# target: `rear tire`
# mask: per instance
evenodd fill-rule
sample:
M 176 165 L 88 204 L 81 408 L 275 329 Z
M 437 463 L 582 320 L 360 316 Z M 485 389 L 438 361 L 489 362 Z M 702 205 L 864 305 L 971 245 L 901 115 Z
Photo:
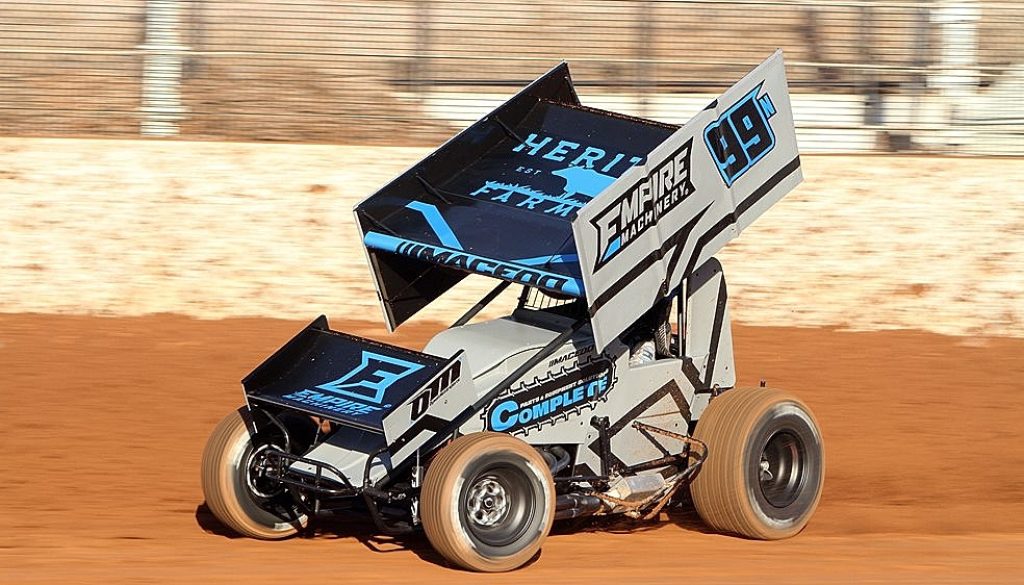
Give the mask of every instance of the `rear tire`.
M 790 537 L 803 529 L 816 509 L 822 490 L 825 460 L 821 435 L 812 413 L 800 400 L 779 390 L 754 388 L 730 390 L 712 400 L 698 422 L 694 436 L 708 445 L 709 455 L 691 486 L 691 495 L 697 512 L 708 526 L 717 531 L 737 534 L 754 539 L 772 540 Z
M 202 456 L 201 473 L 202 488 L 207 504 L 214 516 L 226 526 L 244 536 L 270 540 L 286 538 L 295 534 L 307 525 L 308 517 L 301 513 L 289 493 L 254 475 L 251 471 L 258 451 L 270 445 L 254 442 L 247 424 L 249 412 L 243 407 L 225 417 L 216 427 L 208 440 Z
M 508 571 L 522 566 L 538 552 L 553 523 L 555 508 L 555 496 L 553 480 L 547 464 L 537 451 L 519 439 L 501 433 L 481 432 L 460 437 L 441 450 L 428 468 L 422 486 L 420 511 L 423 527 L 432 545 L 446 559 L 465 569 L 484 572 Z

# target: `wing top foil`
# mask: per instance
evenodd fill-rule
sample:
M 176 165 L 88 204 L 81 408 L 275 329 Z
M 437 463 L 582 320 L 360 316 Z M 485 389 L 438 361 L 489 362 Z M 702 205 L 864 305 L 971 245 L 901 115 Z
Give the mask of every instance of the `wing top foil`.
M 677 127 L 580 106 L 566 68 L 563 63 L 360 204 L 355 211 L 390 327 L 395 327 L 471 272 L 582 298 L 585 293 L 571 221 L 591 201 L 672 134 Z

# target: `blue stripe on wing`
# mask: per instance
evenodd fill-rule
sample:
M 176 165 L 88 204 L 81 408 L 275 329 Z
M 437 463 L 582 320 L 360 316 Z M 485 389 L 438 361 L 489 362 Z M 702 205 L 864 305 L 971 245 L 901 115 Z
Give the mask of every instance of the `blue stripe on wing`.
M 581 279 L 567 275 L 550 272 L 514 262 L 493 259 L 446 247 L 434 245 L 371 231 L 366 233 L 363 243 L 369 248 L 396 253 L 419 259 L 426 250 L 432 255 L 455 255 L 459 260 L 456 267 L 465 270 L 533 286 L 538 286 L 580 298 L 584 298 L 584 287 Z M 557 283 L 557 286 L 545 286 L 545 283 Z M 448 266 L 451 262 L 436 262 Z
M 410 201 L 406 207 L 422 214 L 425 218 L 428 224 L 435 233 L 442 245 L 448 248 L 461 251 L 464 249 L 461 243 L 436 206 L 426 203 L 418 201 Z
M 554 255 L 548 255 L 529 258 L 509 260 L 512 263 L 528 266 L 533 266 L 564 263 L 578 262 L 579 258 L 577 254 L 556 254 Z

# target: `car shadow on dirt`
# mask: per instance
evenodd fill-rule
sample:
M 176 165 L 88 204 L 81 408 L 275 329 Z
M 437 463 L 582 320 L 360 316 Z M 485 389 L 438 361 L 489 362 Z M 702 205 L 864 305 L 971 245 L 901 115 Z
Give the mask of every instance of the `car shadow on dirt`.
M 302 533 L 298 538 L 328 539 L 335 538 L 354 538 L 374 552 L 386 553 L 398 550 L 408 550 L 432 562 L 442 562 L 441 557 L 435 553 L 423 532 L 418 530 L 408 534 L 396 535 L 383 535 L 370 519 L 362 515 L 350 512 L 335 512 L 321 515 L 310 528 Z M 714 534 L 701 520 L 692 506 L 683 504 L 668 507 L 655 519 L 644 521 L 619 516 L 597 517 L 563 520 L 555 523 L 551 532 L 552 537 L 587 532 L 607 532 L 619 534 L 656 530 L 667 523 L 672 523 L 685 530 L 707 534 Z M 222 524 L 212 513 L 205 502 L 197 506 L 194 515 L 197 524 L 205 533 L 232 539 L 243 538 Z
M 435 552 L 422 531 L 398 535 L 384 535 L 367 516 L 351 512 L 322 513 L 295 538 L 321 540 L 344 539 L 354 539 L 371 551 L 383 554 L 404 551 L 412 552 L 425 561 L 444 566 L 448 565 L 444 558 Z M 231 539 L 244 538 L 227 527 L 216 518 L 205 502 L 197 506 L 194 514 L 197 525 L 208 534 Z
M 425 562 L 454 569 L 458 569 L 435 551 L 422 530 L 417 530 L 410 533 L 394 535 L 383 535 L 369 517 L 349 511 L 322 514 L 305 530 L 295 538 L 320 540 L 343 539 L 354 539 L 374 553 L 411 552 Z M 628 534 L 656 530 L 670 523 L 677 525 L 685 530 L 708 534 L 712 533 L 703 523 L 691 505 L 674 505 L 662 511 L 658 518 L 645 521 L 616 516 L 592 517 L 559 521 L 555 523 L 550 534 L 550 538 L 593 532 Z M 196 507 L 195 518 L 197 524 L 205 533 L 231 539 L 244 538 L 223 525 L 212 513 L 205 502 Z M 542 550 L 523 567 L 536 563 L 543 554 Z
M 227 538 L 236 539 L 244 537 L 232 531 L 221 523 L 213 514 L 205 502 L 197 506 L 194 514 L 197 525 L 206 533 Z
M 411 552 L 426 562 L 453 569 L 459 569 L 435 551 L 422 530 L 416 530 L 408 534 L 388 535 L 382 534 L 370 518 L 358 513 L 342 511 L 322 514 L 305 530 L 294 538 L 302 539 L 325 540 L 340 539 L 354 539 L 373 552 L 383 554 L 398 552 Z M 208 534 L 231 539 L 246 538 L 234 532 L 219 521 L 204 502 L 197 506 L 194 514 L 197 525 Z M 530 566 L 539 559 L 543 551 L 541 551 L 523 566 Z M 553 530 L 552 535 L 562 534 Z
M 709 534 L 713 533 L 705 525 L 691 506 L 678 506 L 674 505 L 661 511 L 657 518 L 648 520 L 634 519 L 622 515 L 602 516 L 560 521 L 554 525 L 551 534 L 553 536 L 593 532 L 602 532 L 616 534 L 629 534 L 657 530 L 669 524 L 673 524 L 687 531 Z
M 717 534 L 704 523 L 692 505 L 677 506 L 661 514 L 663 519 L 667 517 L 667 521 L 687 531 L 705 534 Z

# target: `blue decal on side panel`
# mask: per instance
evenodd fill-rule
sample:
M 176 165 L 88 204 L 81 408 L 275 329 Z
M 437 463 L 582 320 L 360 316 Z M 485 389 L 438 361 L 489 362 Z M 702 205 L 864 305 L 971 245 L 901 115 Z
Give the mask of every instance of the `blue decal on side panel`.
M 611 153 L 601 148 L 590 146 L 567 140 L 557 139 L 553 136 L 542 136 L 536 133 L 530 133 L 522 142 L 513 148 L 512 152 L 561 163 L 567 163 L 571 166 L 592 169 L 599 166 L 602 174 L 613 173 L 616 177 L 622 174 L 625 170 L 641 161 L 643 157 L 624 153 Z
M 380 406 L 375 406 L 329 393 L 318 392 L 309 388 L 281 396 L 282 398 L 300 404 L 328 411 L 337 415 L 352 416 L 359 417 L 369 415 L 384 409 Z
M 338 379 L 316 386 L 319 389 L 377 404 L 381 404 L 385 393 L 395 382 L 423 368 L 422 364 L 363 350 L 360 364 Z
M 567 368 L 563 366 L 558 374 L 553 373 L 543 379 L 534 378 L 533 383 L 525 383 L 504 393 L 490 404 L 482 414 L 486 429 L 498 432 L 515 433 L 522 432 L 528 434 L 530 430 L 542 427 L 595 408 L 598 403 L 606 399 L 616 381 L 613 362 L 605 356 L 575 364 Z M 594 347 L 590 346 L 552 363 L 567 362 L 578 359 Z
M 566 180 L 565 195 L 570 197 L 578 193 L 591 198 L 595 197 L 615 181 L 615 177 L 605 175 L 591 169 L 577 166 L 570 166 L 563 169 L 554 170 L 551 174 L 562 178 Z
M 447 247 L 459 250 L 463 250 L 463 246 L 449 225 L 445 220 L 436 206 L 418 201 L 410 201 L 406 207 L 422 214 L 425 218 L 428 224 L 437 236 L 441 244 Z
M 691 157 L 693 139 L 689 138 L 673 152 L 663 158 L 650 170 L 609 203 L 590 220 L 597 233 L 597 257 L 594 270 L 597 271 L 653 227 L 664 217 L 694 193 L 695 187 L 690 177 Z
M 493 276 L 503 279 L 564 293 L 579 298 L 584 296 L 582 282 L 578 279 L 516 264 L 479 256 L 466 252 L 427 244 L 370 231 L 364 238 L 364 244 L 370 248 L 396 253 L 434 263 Z
M 621 245 L 621 235 L 612 240 L 610 244 L 608 244 L 607 248 L 601 257 L 600 261 L 605 261 L 613 255 L 620 249 Z
M 554 255 L 541 256 L 529 258 L 515 259 L 511 261 L 512 263 L 527 266 L 536 266 L 552 264 L 568 263 L 579 262 L 578 254 L 556 254 Z
M 714 122 L 708 125 L 704 131 L 705 143 L 726 185 L 730 186 L 775 147 L 775 139 L 769 120 L 777 111 L 768 94 L 758 97 L 763 82 L 730 107 Z
M 361 362 L 340 378 L 318 385 L 313 389 L 303 389 L 282 396 L 282 398 L 300 404 L 328 411 L 337 415 L 360 417 L 373 414 L 391 406 L 382 404 L 387 390 L 399 380 L 424 368 L 423 364 L 364 350 L 361 355 Z
M 591 199 L 599 195 L 629 168 L 643 161 L 644 157 L 633 154 L 610 152 L 602 148 L 559 138 L 555 136 L 531 133 L 510 150 L 517 155 L 515 165 L 497 168 L 503 176 L 489 175 L 480 186 L 470 191 L 471 196 L 518 208 L 566 218 L 570 218 Z M 561 193 L 555 194 L 560 186 Z
M 540 211 L 546 214 L 568 217 L 573 212 L 584 206 L 586 202 L 573 199 L 571 194 L 556 196 L 545 193 L 533 188 L 517 184 L 493 181 L 486 181 L 482 186 L 469 194 L 474 197 L 484 195 L 491 201 L 529 210 Z

